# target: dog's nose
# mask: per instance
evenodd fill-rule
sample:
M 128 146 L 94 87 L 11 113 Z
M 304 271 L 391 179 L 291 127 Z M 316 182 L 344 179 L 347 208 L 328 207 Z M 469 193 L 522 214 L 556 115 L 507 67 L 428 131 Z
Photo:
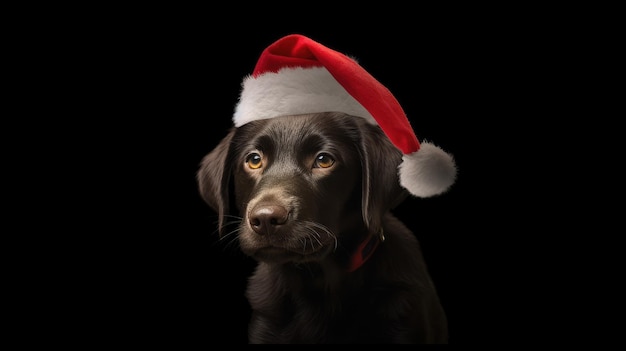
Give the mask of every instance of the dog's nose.
M 272 234 L 278 226 L 286 223 L 288 218 L 289 212 L 283 206 L 273 205 L 268 205 L 264 204 L 255 206 L 250 213 L 249 218 L 249 222 L 253 230 L 259 235 Z

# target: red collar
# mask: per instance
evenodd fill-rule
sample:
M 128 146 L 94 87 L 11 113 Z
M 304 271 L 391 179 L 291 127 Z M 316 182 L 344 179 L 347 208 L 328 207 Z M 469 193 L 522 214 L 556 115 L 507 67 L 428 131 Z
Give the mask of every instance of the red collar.
M 348 265 L 347 272 L 352 272 L 356 270 L 366 262 L 371 256 L 381 241 L 384 241 L 384 236 L 381 229 L 380 236 L 372 235 L 370 236 L 360 243 L 355 252 L 352 256 Z

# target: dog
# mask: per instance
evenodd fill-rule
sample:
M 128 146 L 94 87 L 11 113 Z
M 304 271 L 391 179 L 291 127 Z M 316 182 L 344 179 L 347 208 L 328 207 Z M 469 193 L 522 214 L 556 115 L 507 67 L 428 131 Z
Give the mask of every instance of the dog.
M 250 344 L 317 343 L 448 343 L 447 317 L 425 262 L 416 236 L 392 214 L 393 208 L 402 202 L 408 194 L 398 181 L 398 168 L 403 155 L 389 140 L 378 126 L 342 112 L 324 112 L 303 114 L 256 120 L 232 129 L 200 162 L 197 178 L 200 195 L 218 216 L 220 236 L 223 241 L 238 243 L 240 250 L 258 262 L 245 293 L 252 310 L 247 337 Z

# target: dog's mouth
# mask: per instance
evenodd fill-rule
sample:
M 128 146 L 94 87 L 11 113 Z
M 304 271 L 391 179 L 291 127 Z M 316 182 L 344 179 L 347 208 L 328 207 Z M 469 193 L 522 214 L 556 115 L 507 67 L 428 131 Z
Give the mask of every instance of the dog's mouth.
M 294 262 L 299 263 L 319 260 L 336 249 L 337 241 L 335 235 L 329 230 L 315 223 L 309 223 L 303 222 L 296 225 L 290 225 L 282 228 L 274 233 L 266 235 L 260 235 L 251 230 L 243 229 L 240 235 L 240 245 L 243 252 L 248 255 L 257 260 L 270 263 L 281 263 Z

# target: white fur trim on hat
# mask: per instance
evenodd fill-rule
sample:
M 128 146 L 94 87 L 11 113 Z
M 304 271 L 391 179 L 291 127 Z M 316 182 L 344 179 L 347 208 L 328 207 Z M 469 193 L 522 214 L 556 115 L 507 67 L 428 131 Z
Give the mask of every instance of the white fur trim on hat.
M 350 115 L 362 117 L 372 124 L 377 124 L 373 116 L 336 81 L 326 68 L 321 67 L 309 68 L 296 67 L 298 68 L 283 68 L 278 73 L 268 72 L 255 78 L 251 76 L 246 77 L 242 84 L 242 91 L 233 118 L 234 126 L 239 127 L 251 121 L 271 118 L 280 116 L 324 112 L 343 112 Z
M 426 142 L 422 142 L 418 151 L 410 154 L 403 155 L 403 161 L 399 167 L 400 184 L 415 196 L 422 197 L 428 197 L 440 194 L 444 192 L 455 182 L 457 170 L 453 157 L 437 146 Z

